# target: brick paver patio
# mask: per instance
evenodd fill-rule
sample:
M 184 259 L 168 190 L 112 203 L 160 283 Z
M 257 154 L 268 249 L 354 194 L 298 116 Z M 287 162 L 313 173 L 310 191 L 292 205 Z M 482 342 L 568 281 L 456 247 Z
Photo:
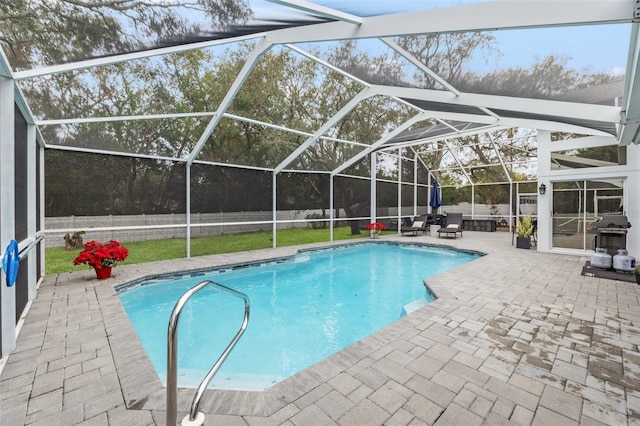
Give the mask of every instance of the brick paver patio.
M 515 249 L 506 233 L 465 232 L 463 238 L 442 240 L 431 236 L 381 238 L 387 240 L 441 244 L 483 251 L 487 256 L 427 280 L 438 299 L 369 337 L 263 392 L 208 390 L 200 407 L 208 416 L 205 424 L 236 425 L 519 425 L 640 425 L 640 285 L 579 275 L 586 258 Z M 295 247 L 118 267 L 108 282 L 96 282 L 90 270 L 45 277 L 22 328 L 15 353 L 7 359 L 0 380 L 0 425 L 165 425 L 165 391 L 154 372 L 114 291 L 114 286 L 144 276 L 184 269 L 193 269 L 294 254 Z M 195 390 L 178 390 L 179 420 L 185 415 Z

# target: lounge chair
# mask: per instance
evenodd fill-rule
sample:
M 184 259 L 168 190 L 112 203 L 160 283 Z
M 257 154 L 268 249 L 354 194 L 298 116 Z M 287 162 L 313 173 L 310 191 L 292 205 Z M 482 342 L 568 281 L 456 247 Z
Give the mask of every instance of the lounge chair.
M 445 225 L 438 230 L 438 235 L 439 239 L 444 233 L 448 236 L 454 235 L 452 236 L 456 238 L 459 232 L 462 238 L 463 226 L 462 213 L 450 213 L 446 215 Z
M 418 232 L 426 233 L 427 229 L 427 218 L 424 216 L 419 216 L 412 222 L 411 226 L 405 226 L 401 227 L 401 235 L 409 234 L 413 236 L 417 236 Z

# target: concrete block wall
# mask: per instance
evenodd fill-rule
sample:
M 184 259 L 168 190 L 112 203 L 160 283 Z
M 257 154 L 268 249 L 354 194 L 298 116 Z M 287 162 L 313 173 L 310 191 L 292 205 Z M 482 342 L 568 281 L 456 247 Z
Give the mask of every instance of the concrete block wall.
M 45 247 L 65 247 L 64 234 L 76 231 L 86 231 L 82 239 L 86 242 L 92 240 L 104 241 L 115 239 L 123 242 L 186 238 L 186 214 L 172 214 L 144 215 L 93 216 L 45 217 L 45 228 L 47 232 L 45 240 Z M 258 212 L 196 213 L 191 215 L 191 236 L 195 238 L 206 236 L 262 231 L 271 231 L 272 211 L 260 211 Z M 312 213 L 321 213 L 321 210 L 292 210 L 277 212 L 277 220 L 282 221 L 303 220 L 300 222 L 278 223 L 278 229 L 309 226 L 305 220 L 306 216 Z M 171 228 L 154 228 L 130 230 L 117 229 L 110 231 L 92 231 L 92 228 L 125 227 L 132 226 L 156 226 L 158 225 L 176 225 Z M 200 224 L 230 223 L 232 222 L 266 222 L 257 224 L 245 224 L 218 226 L 196 226 Z M 345 213 L 341 210 L 340 217 L 346 217 Z
M 82 239 L 86 242 L 92 240 L 104 241 L 115 239 L 123 242 L 186 238 L 186 214 L 169 214 L 149 215 L 90 216 L 45 217 L 45 228 L 47 232 L 45 240 L 45 247 L 64 247 L 65 243 L 63 237 L 67 232 L 86 231 Z M 191 215 L 191 234 L 193 238 L 216 235 L 262 231 L 271 231 L 272 211 L 259 211 L 255 212 L 199 213 Z M 291 210 L 277 212 L 277 220 L 285 222 L 277 224 L 278 229 L 309 226 L 305 220 L 306 216 L 313 213 L 322 213 L 322 210 Z M 143 226 L 176 225 L 171 228 L 153 228 L 130 230 L 92 231 L 92 228 L 100 228 L 138 226 Z M 462 204 L 455 206 L 441 206 L 440 211 L 444 213 L 451 212 L 460 212 L 467 216 L 471 216 L 471 205 Z M 490 205 L 475 205 L 475 216 L 481 218 L 490 217 Z M 378 208 L 378 217 L 388 216 L 397 217 L 397 207 Z M 257 224 L 245 224 L 218 226 L 196 226 L 200 224 L 231 223 L 233 222 L 266 222 Z M 499 205 L 499 216 L 508 217 L 509 205 Z M 402 207 L 401 216 L 413 216 L 414 207 Z M 425 206 L 418 206 L 417 215 L 427 214 L 429 208 Z M 340 218 L 346 218 L 346 212 L 340 211 Z M 286 222 L 299 220 L 303 222 Z

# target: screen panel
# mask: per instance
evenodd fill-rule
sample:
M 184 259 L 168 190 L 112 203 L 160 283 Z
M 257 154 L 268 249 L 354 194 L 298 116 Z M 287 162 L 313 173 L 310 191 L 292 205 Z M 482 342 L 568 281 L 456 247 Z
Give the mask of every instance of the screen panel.
M 29 189 L 27 186 L 27 178 L 30 168 L 27 158 L 28 149 L 27 138 L 27 123 L 17 105 L 14 111 L 14 135 L 15 139 L 14 148 L 14 188 L 15 204 L 14 208 L 15 214 L 15 239 L 20 242 L 28 237 L 28 203 Z

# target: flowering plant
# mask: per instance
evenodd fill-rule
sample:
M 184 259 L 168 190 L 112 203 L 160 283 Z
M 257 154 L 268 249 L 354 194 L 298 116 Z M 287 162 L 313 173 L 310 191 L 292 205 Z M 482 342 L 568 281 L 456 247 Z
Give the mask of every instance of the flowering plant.
M 117 262 L 124 261 L 128 256 L 128 249 L 115 240 L 110 240 L 104 244 L 94 240 L 84 244 L 84 250 L 77 256 L 73 262 L 74 265 L 85 264 L 97 269 L 103 266 L 107 266 L 111 267 L 116 266 Z
M 379 222 L 375 222 L 368 224 L 366 227 L 366 229 L 371 231 L 372 232 L 376 232 L 378 233 L 386 229 L 385 225 Z

